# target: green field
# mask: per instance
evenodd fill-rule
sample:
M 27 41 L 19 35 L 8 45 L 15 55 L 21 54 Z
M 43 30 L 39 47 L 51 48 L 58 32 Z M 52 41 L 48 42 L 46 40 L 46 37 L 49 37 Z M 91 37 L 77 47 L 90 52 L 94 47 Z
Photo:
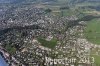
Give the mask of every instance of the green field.
M 99 44 L 100 46 L 100 19 L 98 18 L 99 19 L 94 19 L 88 22 L 87 25 L 87 26 L 84 32 L 85 32 L 85 36 L 87 39 L 89 41 L 95 44 Z
M 86 33 L 84 33 L 87 40 L 95 44 L 100 45 L 100 19 L 99 18 L 95 18 L 97 19 L 94 19 L 88 22 L 87 25 L 87 26 L 84 32 Z M 91 55 L 90 53 L 91 57 L 94 57 L 95 62 L 96 66 L 100 66 L 100 54 L 98 55 L 95 53 L 99 50 L 100 50 L 100 49 L 99 49 L 95 49 L 91 50 Z
M 57 16 L 63 16 L 61 17 L 66 16 L 72 16 L 74 14 L 70 12 L 72 11 L 64 10 L 60 11 L 59 9 L 59 12 L 53 12 L 53 14 L 55 14 Z
M 46 5 L 46 8 L 44 9 L 48 9 L 48 8 L 52 10 L 51 14 L 55 15 L 56 16 L 70 16 L 78 14 L 77 13 L 77 11 L 70 9 L 68 9 L 60 10 L 60 6 L 58 6 Z
M 99 54 L 96 54 L 97 51 L 100 50 L 100 49 L 96 49 L 96 48 L 90 51 L 92 52 L 90 53 L 91 57 L 94 57 L 94 64 L 95 62 L 96 66 L 100 66 L 100 54 L 98 51 Z
M 53 38 L 51 41 L 48 41 L 43 38 L 39 38 L 37 39 L 41 44 L 42 46 L 50 48 L 54 48 L 57 44 L 57 40 Z
M 97 66 L 100 65 L 100 56 L 98 55 L 92 55 L 93 58 L 94 56 L 94 62 Z

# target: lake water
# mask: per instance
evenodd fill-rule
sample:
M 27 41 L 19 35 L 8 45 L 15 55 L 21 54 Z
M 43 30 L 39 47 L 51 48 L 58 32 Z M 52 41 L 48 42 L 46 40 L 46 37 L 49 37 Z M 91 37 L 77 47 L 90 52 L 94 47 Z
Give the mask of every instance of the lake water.
M 0 56 L 0 66 L 8 66 L 4 59 L 3 59 L 1 55 Z

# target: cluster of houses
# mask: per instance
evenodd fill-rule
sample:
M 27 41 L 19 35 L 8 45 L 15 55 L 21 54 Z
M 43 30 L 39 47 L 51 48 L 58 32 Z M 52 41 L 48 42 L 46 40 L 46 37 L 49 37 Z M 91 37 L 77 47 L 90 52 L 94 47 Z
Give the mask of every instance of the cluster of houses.
M 0 41 L 1 45 L 11 44 L 11 46 L 15 47 L 17 50 L 13 53 L 12 58 L 15 62 L 18 62 L 15 66 L 18 64 L 20 65 L 31 66 L 38 66 L 42 64 L 42 65 L 49 66 L 54 64 L 55 65 L 59 64 L 67 66 L 75 66 L 76 61 L 79 59 L 81 60 L 82 57 L 87 58 L 89 57 L 91 47 L 92 48 L 96 48 L 96 47 L 100 48 L 100 46 L 94 45 L 83 38 L 83 31 L 86 24 L 84 21 L 79 22 L 79 24 L 77 25 L 73 25 L 72 23 L 76 24 L 75 23 L 75 22 L 78 18 L 76 16 L 66 17 L 57 17 L 57 18 L 52 15 L 48 14 L 45 15 L 43 9 L 41 8 L 36 8 L 32 6 L 27 7 L 23 6 L 24 7 L 16 8 L 13 10 L 15 11 L 9 10 L 10 14 L 8 13 L 5 15 L 3 16 L 7 19 L 1 20 L 0 26 L 3 26 L 3 28 L 10 28 L 16 26 L 22 26 L 25 28 L 16 29 L 12 29 L 6 33 L 4 35 L 0 36 Z M 57 45 L 53 49 L 42 46 L 42 45 L 37 39 L 38 37 L 42 37 L 46 39 L 44 40 L 50 41 L 54 38 L 58 39 L 57 40 Z M 89 61 L 85 63 L 83 62 L 80 63 L 79 66 L 84 66 L 85 64 L 89 64 L 93 63 L 94 60 L 93 59 L 90 63 L 89 60 L 85 60 L 85 61 Z M 33 25 L 36 25 L 40 27 L 41 28 L 34 29 L 32 28 L 36 27 Z M 53 58 L 52 59 L 52 54 L 54 57 L 55 53 L 57 55 Z M 72 24 L 72 26 L 68 28 L 69 24 Z M 24 27 L 27 26 L 28 26 L 28 28 Z M 30 30 L 30 26 L 32 26 L 31 28 Z M 14 66 L 14 65 L 15 64 L 11 65 Z M 8 17 L 9 16 L 11 17 Z M 1 39 L 2 38 L 4 39 Z

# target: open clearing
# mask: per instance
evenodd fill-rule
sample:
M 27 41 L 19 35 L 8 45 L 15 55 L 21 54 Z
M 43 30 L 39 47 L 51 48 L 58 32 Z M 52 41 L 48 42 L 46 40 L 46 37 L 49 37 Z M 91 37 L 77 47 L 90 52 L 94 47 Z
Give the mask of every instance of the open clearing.
M 52 49 L 53 48 L 57 45 L 57 40 L 53 38 L 52 40 L 48 41 L 43 38 L 38 38 L 38 40 L 41 44 L 42 46 L 47 47 Z

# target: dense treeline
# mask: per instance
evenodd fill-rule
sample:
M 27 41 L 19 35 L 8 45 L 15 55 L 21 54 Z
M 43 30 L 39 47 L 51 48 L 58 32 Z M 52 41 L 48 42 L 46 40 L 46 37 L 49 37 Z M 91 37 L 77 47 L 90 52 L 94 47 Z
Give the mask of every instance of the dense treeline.
M 18 27 L 18 26 L 10 28 L 5 29 L 0 31 L 0 36 L 14 29 L 22 30 L 23 29 L 43 29 L 41 28 L 40 27 L 36 25 L 31 25 L 33 26 L 29 26 L 21 27 L 22 26 Z

